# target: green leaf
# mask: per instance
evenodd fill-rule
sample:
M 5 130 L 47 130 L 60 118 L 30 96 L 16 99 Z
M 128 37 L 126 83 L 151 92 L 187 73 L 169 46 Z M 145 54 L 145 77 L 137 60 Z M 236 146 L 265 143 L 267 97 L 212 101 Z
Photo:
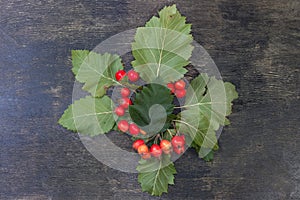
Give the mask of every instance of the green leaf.
M 194 142 L 198 145 L 205 148 L 213 148 L 217 142 L 217 140 L 216 135 L 214 130 L 210 128 L 210 122 L 200 114 L 198 109 L 195 109 L 191 110 L 185 110 L 181 112 L 181 119 L 179 120 L 173 120 L 176 122 L 180 123 L 179 130 L 180 133 L 184 133 L 189 135 Z
M 194 110 L 195 108 L 199 108 L 201 114 L 205 119 L 211 123 L 211 127 L 216 130 L 222 125 L 226 125 L 227 121 L 226 115 L 227 117 L 231 112 L 232 101 L 238 97 L 238 95 L 233 84 L 219 80 L 214 77 L 210 77 L 206 74 L 201 74 L 192 81 L 187 91 L 187 95 L 186 101 L 184 107 L 187 110 Z
M 145 27 L 138 28 L 135 36 L 135 40 L 132 46 L 132 52 L 135 59 L 132 63 L 132 65 L 137 72 L 139 72 L 142 79 L 149 83 L 153 82 L 166 83 L 175 81 L 183 77 L 183 75 L 188 71 L 183 67 L 189 64 L 189 59 L 192 53 L 193 47 L 191 44 L 193 38 L 190 33 L 191 29 L 191 24 L 186 24 L 185 17 L 181 16 L 175 5 L 163 8 L 159 13 L 159 18 L 154 16 L 147 22 Z
M 160 196 L 163 192 L 167 193 L 168 185 L 170 184 L 174 185 L 174 174 L 176 174 L 176 170 L 173 163 L 171 162 L 170 157 L 169 155 L 164 155 L 160 158 L 162 159 L 152 158 L 148 160 L 141 159 L 138 166 L 137 167 L 138 172 L 139 170 L 138 180 L 141 185 L 142 189 L 142 191 L 145 191 L 151 194 L 151 195 Z
M 210 150 L 208 154 L 203 157 L 203 161 L 204 160 L 208 162 L 213 160 L 214 158 L 214 151 L 212 150 Z
M 137 93 L 134 101 L 134 105 L 129 105 L 129 112 L 132 120 L 145 131 L 149 134 L 155 134 L 162 131 L 166 130 L 169 126 L 171 120 L 173 116 L 172 113 L 175 106 L 172 104 L 174 96 L 170 94 L 170 90 L 166 87 L 158 84 L 150 84 L 143 87 L 140 93 Z
M 76 78 L 79 82 L 84 83 L 83 89 L 91 93 L 92 96 L 96 97 L 100 97 L 104 95 L 109 87 L 113 85 L 122 85 L 117 81 L 115 79 L 115 73 L 119 70 L 123 68 L 120 57 L 118 55 L 114 55 L 106 53 L 104 55 L 93 52 L 88 53 L 87 51 L 72 51 L 73 65 L 73 71 L 76 75 L 75 79 Z
M 206 74 L 201 74 L 193 80 L 187 90 L 186 100 L 184 106 L 181 107 L 186 109 L 181 112 L 181 120 L 173 120 L 179 123 L 179 131 L 189 135 L 193 140 L 194 144 L 198 146 L 198 153 L 200 157 L 204 157 L 208 154 L 211 149 L 215 148 L 217 143 L 217 139 L 215 131 L 219 129 L 221 125 L 226 125 L 230 121 L 226 118 L 231 112 L 232 101 L 238 97 L 237 93 L 234 86 L 230 83 L 225 83 L 221 80 L 217 80 L 215 77 L 210 77 Z
M 88 55 L 91 52 L 87 50 L 73 50 L 71 51 L 72 57 L 72 66 L 73 64 L 72 70 L 75 76 L 77 75 L 78 71 L 79 70 L 82 63 Z
M 108 96 L 104 96 L 101 98 L 94 98 L 90 96 L 86 97 L 76 101 L 71 105 L 67 108 L 62 116 L 59 120 L 59 124 L 68 129 L 74 131 L 76 131 L 82 134 L 86 134 L 92 136 L 105 133 L 111 130 L 115 123 L 113 116 L 112 106 L 113 104 L 112 100 Z
M 195 147 L 196 152 L 197 152 L 199 157 L 208 162 L 213 160 L 214 156 L 214 151 L 216 150 L 212 149 L 214 150 L 210 149 L 205 149 L 201 151 L 200 150 L 201 147 L 195 143 L 193 142 L 192 141 L 191 145 L 194 149 Z M 204 153 L 206 154 L 203 154 Z

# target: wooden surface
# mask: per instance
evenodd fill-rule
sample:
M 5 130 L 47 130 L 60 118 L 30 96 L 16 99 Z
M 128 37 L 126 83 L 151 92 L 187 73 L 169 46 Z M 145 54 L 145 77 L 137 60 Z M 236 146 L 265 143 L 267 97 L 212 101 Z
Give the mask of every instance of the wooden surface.
M 191 199 L 256 199 L 300 199 L 300 140 L 299 121 L 300 105 L 299 101 L 300 29 L 300 5 L 298 0 L 257 0 L 173 1 L 118 1 L 114 0 L 96 1 L 75 1 L 1 0 L 0 5 L 0 67 L 1 71 L 0 100 L 0 199 L 170 199 L 174 200 Z M 195 40 L 204 46 L 216 63 L 224 79 L 233 82 L 237 87 L 240 97 L 234 102 L 233 113 L 230 117 L 232 124 L 224 129 L 220 139 L 220 148 L 211 164 L 196 159 L 196 154 L 191 149 L 175 163 L 178 173 L 175 181 L 177 185 L 169 187 L 169 193 L 158 198 L 142 193 L 135 174 L 128 174 L 111 169 L 95 159 L 84 147 L 76 134 L 67 131 L 58 125 L 57 121 L 72 99 L 73 76 L 70 69 L 70 49 L 92 49 L 102 41 L 115 34 L 142 25 L 163 6 L 176 2 L 179 9 L 193 25 L 193 33 Z

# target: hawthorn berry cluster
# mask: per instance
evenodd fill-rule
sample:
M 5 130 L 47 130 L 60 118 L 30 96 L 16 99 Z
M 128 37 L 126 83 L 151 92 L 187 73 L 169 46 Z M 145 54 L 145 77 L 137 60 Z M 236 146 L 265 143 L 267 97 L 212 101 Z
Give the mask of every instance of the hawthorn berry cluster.
M 119 106 L 115 108 L 115 112 L 117 116 L 123 116 L 125 113 L 125 109 L 128 109 L 129 105 L 133 104 L 132 103 L 129 97 L 131 93 L 131 91 L 127 88 L 122 88 L 120 92 L 122 97 L 119 102 Z M 129 80 L 132 82 L 136 82 L 139 78 L 139 74 L 133 70 L 131 70 L 127 73 L 123 70 L 120 70 L 116 72 L 115 77 L 117 81 L 119 81 L 121 80 L 127 75 Z M 126 132 L 125 130 L 124 132 Z
M 129 105 L 133 104 L 132 103 L 130 99 L 128 98 L 131 92 L 130 91 L 128 88 L 122 88 L 121 91 L 121 95 L 122 97 L 119 102 L 119 106 L 114 109 L 116 110 L 114 110 L 116 114 L 116 115 L 121 116 L 123 116 L 125 113 L 125 109 L 128 109 Z
M 180 81 L 176 81 L 175 83 L 168 83 L 167 86 L 171 91 L 171 92 L 175 94 L 177 98 L 182 98 L 186 95 L 186 91 L 185 86 L 186 88 L 186 83 L 182 80 L 178 80 Z
M 178 135 L 172 136 L 171 141 L 166 139 L 162 139 L 158 133 L 155 137 L 160 139 L 160 141 L 155 140 L 154 144 L 149 147 L 148 148 L 147 143 L 151 141 L 149 139 L 145 144 L 145 140 L 141 139 L 138 139 L 133 142 L 132 148 L 138 152 L 143 159 L 148 159 L 152 157 L 159 158 L 161 157 L 162 153 L 167 154 L 171 154 L 171 152 L 175 152 L 177 154 L 182 154 L 185 150 L 185 139 L 184 135 Z M 125 113 L 129 106 L 132 105 L 132 101 L 130 99 L 131 90 L 125 87 L 120 90 L 121 97 L 122 97 L 119 101 L 119 106 L 116 107 L 114 111 L 117 116 L 122 117 Z M 134 123 L 130 123 L 126 120 L 122 118 L 117 124 L 118 129 L 123 132 L 129 132 L 132 136 L 136 136 L 140 134 L 146 135 L 147 133 L 140 128 Z M 167 86 L 170 90 L 172 94 L 175 94 L 177 98 L 183 98 L 186 94 L 186 84 L 183 80 L 179 80 L 173 83 L 168 83 Z M 123 70 L 119 70 L 115 75 L 116 80 L 121 81 L 126 75 L 131 82 L 135 82 L 140 79 L 138 71 L 131 70 L 127 73 Z
M 116 107 L 114 111 L 116 115 L 120 117 L 125 115 L 125 110 L 127 110 L 130 104 L 131 106 L 132 104 L 132 102 L 129 97 L 130 97 L 131 91 L 127 88 L 125 87 L 121 89 L 120 93 L 122 97 L 119 101 L 119 106 Z M 127 120 L 120 120 L 117 125 L 119 130 L 123 132 L 125 132 L 130 131 L 128 132 L 132 135 L 137 135 L 140 133 L 144 133 L 135 123 L 131 123 L 129 124 Z M 115 75 L 116 80 L 118 81 L 122 80 L 127 74 L 129 80 L 132 82 L 136 82 L 139 78 L 139 74 L 133 70 L 131 70 L 127 73 L 123 70 L 119 70 Z
M 181 136 L 175 136 L 171 139 L 171 143 L 169 140 L 164 139 L 160 141 L 159 145 L 157 144 L 152 144 L 149 151 L 149 149 L 147 145 L 146 145 L 144 140 L 140 139 L 136 140 L 133 144 L 132 147 L 140 154 L 143 159 L 148 159 L 152 156 L 158 158 L 160 158 L 162 154 L 162 153 L 169 154 L 173 151 L 178 154 L 180 154 L 184 152 L 185 150 L 185 139 L 184 135 L 179 135 Z
M 120 70 L 116 72 L 115 77 L 117 81 L 119 81 L 127 75 L 129 80 L 132 82 L 136 82 L 139 78 L 139 74 L 133 70 L 130 70 L 127 74 L 125 70 Z

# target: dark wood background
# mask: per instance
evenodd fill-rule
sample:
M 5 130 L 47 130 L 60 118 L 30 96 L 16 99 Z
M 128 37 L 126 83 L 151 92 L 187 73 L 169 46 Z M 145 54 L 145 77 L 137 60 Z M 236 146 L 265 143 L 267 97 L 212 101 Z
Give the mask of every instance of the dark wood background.
M 170 199 L 252 199 L 300 199 L 300 140 L 299 121 L 300 105 L 299 101 L 300 29 L 300 2 L 296 0 L 224 0 L 157 1 L 142 0 L 136 1 L 128 0 L 78 1 L 64 0 L 54 1 L 26 0 L 2 0 L 0 4 L 0 66 L 1 70 L 0 101 L 0 199 Z M 142 193 L 135 174 L 128 174 L 111 169 L 95 159 L 83 146 L 77 135 L 66 130 L 58 125 L 57 121 L 72 99 L 72 90 L 74 79 L 71 71 L 70 49 L 92 49 L 102 41 L 115 34 L 142 25 L 163 6 L 174 2 L 192 25 L 195 40 L 205 47 L 216 63 L 224 79 L 235 84 L 239 93 L 239 99 L 234 102 L 233 113 L 230 117 L 232 124 L 224 129 L 220 139 L 220 148 L 211 164 L 196 159 L 196 154 L 191 149 L 175 163 L 178 173 L 175 181 L 177 185 L 169 187 L 169 193 L 158 198 Z

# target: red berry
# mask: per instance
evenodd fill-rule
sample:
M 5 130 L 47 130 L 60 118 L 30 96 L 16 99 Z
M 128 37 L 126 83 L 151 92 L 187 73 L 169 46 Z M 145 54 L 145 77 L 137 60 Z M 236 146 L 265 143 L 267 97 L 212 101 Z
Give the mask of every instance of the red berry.
M 126 120 L 122 120 L 118 122 L 118 129 L 123 132 L 127 132 L 129 128 L 129 125 L 127 121 Z
M 139 75 L 136 71 L 132 70 L 130 70 L 127 75 L 128 75 L 128 79 L 133 82 L 135 82 L 139 79 Z
M 180 135 L 182 136 L 175 136 L 173 137 L 171 142 L 173 147 L 175 146 L 176 147 L 180 146 L 184 146 L 185 142 L 185 138 L 184 135 Z
M 141 156 L 143 159 L 149 159 L 151 156 L 149 152 L 149 147 L 148 149 L 147 145 L 143 144 L 138 147 L 138 152 Z
M 148 146 L 145 144 L 143 144 L 138 147 L 138 152 L 139 154 L 148 153 L 149 151 Z
M 181 90 L 185 89 L 186 84 L 185 83 L 183 80 L 178 80 L 180 81 L 175 82 L 174 86 L 176 90 Z
M 120 81 L 126 74 L 127 73 L 123 70 L 120 70 L 116 72 L 115 77 L 117 81 Z
M 133 123 L 129 125 L 129 130 L 130 134 L 135 135 L 139 134 L 140 130 L 138 126 L 135 124 Z
M 125 109 L 127 109 L 129 105 L 133 104 L 132 103 L 130 99 L 126 97 L 125 97 L 121 99 L 120 106 L 124 108 Z
M 184 135 L 180 136 L 175 136 L 173 137 L 171 142 L 173 147 L 174 152 L 178 154 L 179 154 L 183 153 L 185 149 L 184 145 L 185 143 L 185 139 Z
M 160 142 L 160 146 L 162 150 L 165 154 L 169 154 L 171 152 L 172 148 L 171 142 L 167 140 L 163 140 Z
M 173 83 L 168 83 L 167 86 L 171 91 L 173 94 L 175 91 L 175 87 Z
M 161 156 L 162 152 L 162 150 L 159 145 L 155 144 L 153 144 L 150 149 L 150 152 L 153 157 L 157 157 L 157 158 Z
M 139 147 L 144 144 L 144 140 L 140 139 L 139 139 L 135 141 L 132 146 L 134 148 L 132 149 L 138 150 Z
M 180 154 L 184 153 L 185 149 L 184 145 L 183 147 L 177 148 L 173 148 L 173 150 L 175 153 Z
M 121 96 L 124 97 L 128 97 L 130 94 L 130 90 L 127 88 L 122 88 L 121 91 Z
M 184 142 L 185 145 L 185 135 L 182 135 L 180 136 Z
M 151 158 L 151 154 L 148 152 L 149 153 L 144 153 L 142 156 L 142 158 L 146 160 L 150 158 Z
M 183 98 L 186 94 L 186 90 L 184 89 L 180 90 L 175 90 L 175 94 L 177 98 Z
M 119 106 L 115 108 L 114 112 L 115 112 L 117 116 L 123 116 L 125 112 L 124 108 L 120 106 Z

